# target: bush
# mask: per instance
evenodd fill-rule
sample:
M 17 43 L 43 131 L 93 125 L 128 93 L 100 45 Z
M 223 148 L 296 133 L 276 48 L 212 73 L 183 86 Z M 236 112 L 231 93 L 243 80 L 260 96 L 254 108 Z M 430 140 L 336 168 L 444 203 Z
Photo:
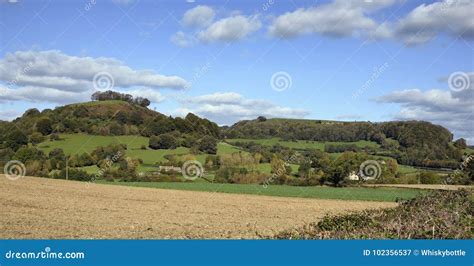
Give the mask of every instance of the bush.
M 58 134 L 53 133 L 53 135 L 52 133 L 49 137 L 50 141 L 55 141 L 60 140 L 60 138 Z
M 443 183 L 441 178 L 440 177 L 440 176 L 435 173 L 431 172 L 422 172 L 417 175 L 417 176 L 421 184 L 439 184 Z
M 86 181 L 92 180 L 93 176 L 94 175 L 89 174 L 85 171 L 80 169 L 69 168 L 67 172 L 66 173 L 66 169 L 62 169 L 62 170 L 52 175 L 52 178 L 57 179 L 66 179 L 67 176 L 69 180 Z
M 210 154 L 216 154 L 217 152 L 217 140 L 211 136 L 204 136 L 203 138 L 199 140 L 198 145 L 198 149 L 201 153 L 202 152 Z
M 401 202 L 397 207 L 388 209 L 368 210 L 356 213 L 334 216 L 326 216 L 319 222 L 312 223 L 300 228 L 282 232 L 271 238 L 280 239 L 469 239 L 473 239 L 472 224 L 474 209 L 472 190 L 458 190 L 456 191 L 436 191 L 426 195 L 421 195 L 411 200 Z
M 268 174 L 264 174 L 256 172 L 252 172 L 250 173 L 245 173 L 247 174 L 239 173 L 234 173 L 231 179 L 232 184 L 233 183 L 240 184 L 262 184 L 268 178 Z
M 34 145 L 38 144 L 44 141 L 45 139 L 45 138 L 42 134 L 38 132 L 35 132 L 30 135 L 30 142 Z
M 150 137 L 149 142 L 149 147 L 153 149 L 175 149 L 177 146 L 177 142 L 176 138 L 169 134 L 162 134 L 158 136 L 154 136 Z

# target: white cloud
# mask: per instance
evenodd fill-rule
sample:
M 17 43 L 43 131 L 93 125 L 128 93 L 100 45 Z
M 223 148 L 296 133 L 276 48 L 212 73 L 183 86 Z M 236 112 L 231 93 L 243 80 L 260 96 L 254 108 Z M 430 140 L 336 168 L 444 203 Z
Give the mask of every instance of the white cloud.
M 305 110 L 279 106 L 267 100 L 262 100 L 248 99 L 238 93 L 232 92 L 217 92 L 217 93 L 190 98 L 181 101 L 186 107 L 174 111 L 173 115 L 183 116 L 189 112 L 192 112 L 216 122 L 222 125 L 229 125 L 244 119 L 254 119 L 259 116 L 274 117 L 299 118 L 307 116 L 309 112 Z
M 378 21 L 374 19 L 374 13 L 381 9 L 393 5 L 397 0 L 373 1 L 350 1 L 336 0 L 329 3 L 307 8 L 300 8 L 294 11 L 283 14 L 275 18 L 269 28 L 269 33 L 275 37 L 289 38 L 307 34 L 318 34 L 331 37 L 359 37 L 377 39 L 391 39 L 403 42 L 408 45 L 413 45 L 428 42 L 439 34 L 444 33 L 455 37 L 459 36 L 468 39 L 474 39 L 474 0 L 446 0 L 429 4 L 422 4 L 411 11 L 397 22 L 387 21 Z
M 225 18 L 224 18 L 215 22 L 206 29 L 199 32 L 198 37 L 202 42 L 223 41 L 228 42 L 240 40 L 246 37 L 261 28 L 262 25 L 260 21 L 257 16 L 248 16 L 237 15 Z
M 64 104 L 78 102 L 86 101 L 90 99 L 90 95 L 92 94 L 93 90 L 87 91 L 76 92 L 60 90 L 52 88 L 28 86 L 18 88 L 13 89 L 6 87 L 0 87 L 0 102 L 11 101 L 43 102 L 48 102 Z
M 10 121 L 17 117 L 21 115 L 21 113 L 16 110 L 12 109 L 4 109 L 0 111 L 0 120 L 6 121 Z M 1 108 L 3 109 L 3 107 Z
M 269 28 L 269 33 L 274 36 L 285 38 L 289 38 L 306 34 L 319 34 L 334 37 L 341 37 L 370 34 L 378 28 L 377 23 L 367 15 L 376 10 L 392 5 L 396 0 L 372 1 L 351 1 L 337 0 L 331 3 L 324 4 L 309 8 L 300 8 L 292 12 L 288 12 L 275 18 Z
M 189 27 L 203 27 L 207 26 L 211 24 L 215 16 L 215 12 L 211 7 L 202 5 L 199 5 L 185 12 L 185 13 L 182 20 L 183 25 Z
M 66 103 L 87 100 L 94 89 L 93 79 L 95 75 L 101 72 L 109 73 L 113 80 L 114 87 L 109 89 L 119 90 L 128 89 L 134 89 L 139 86 L 144 87 L 151 98 L 158 99 L 162 96 L 158 93 L 152 97 L 153 89 L 167 88 L 182 89 L 188 84 L 185 80 L 177 76 L 167 76 L 144 70 L 134 70 L 117 59 L 101 57 L 97 58 L 70 56 L 56 50 L 50 51 L 21 51 L 7 54 L 4 58 L 0 59 L 0 101 L 16 101 L 21 100 L 33 102 L 38 102 L 42 101 L 60 103 Z
M 193 40 L 192 37 L 187 36 L 184 32 L 180 31 L 178 31 L 170 38 L 171 42 L 180 47 L 188 47 L 192 45 L 193 44 Z
M 377 99 L 378 102 L 385 103 L 393 103 L 400 104 L 401 108 L 399 113 L 395 115 L 395 119 L 408 120 L 423 120 L 442 125 L 453 131 L 456 137 L 463 137 L 467 139 L 472 143 L 474 142 L 474 73 L 470 73 L 470 86 L 461 91 L 450 91 L 435 89 L 427 91 L 423 91 L 416 89 L 397 91 L 383 96 Z
M 142 88 L 141 89 L 137 89 L 121 91 L 119 92 L 126 93 L 127 93 L 135 97 L 142 97 L 146 98 L 152 102 L 155 103 L 159 103 L 165 100 L 165 97 L 155 90 L 152 89 Z
M 198 28 L 191 33 L 185 33 L 182 31 L 178 31 L 170 38 L 171 42 L 181 47 L 187 47 L 198 41 L 205 43 L 220 41 L 225 42 L 232 42 L 244 39 L 261 28 L 262 24 L 258 16 L 258 15 L 245 16 L 241 15 L 239 11 L 234 11 L 228 16 L 215 21 L 214 20 L 216 13 L 211 7 L 205 6 L 198 6 L 187 11 L 183 16 L 182 23 L 184 26 Z M 198 37 L 196 38 L 192 37 L 190 34 Z
M 437 35 L 441 33 L 445 33 L 457 37 L 459 36 L 470 39 L 474 38 L 474 1 L 470 0 L 446 0 L 441 2 L 437 2 L 430 4 L 423 4 L 414 9 L 395 26 L 394 33 L 395 37 L 399 38 L 409 45 L 412 45 L 426 42 L 432 39 Z

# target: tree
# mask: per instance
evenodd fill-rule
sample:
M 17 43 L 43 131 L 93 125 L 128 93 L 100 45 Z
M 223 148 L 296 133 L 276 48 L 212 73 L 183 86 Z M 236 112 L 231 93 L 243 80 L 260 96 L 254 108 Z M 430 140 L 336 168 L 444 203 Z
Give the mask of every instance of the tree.
M 331 165 L 328 180 L 333 183 L 334 186 L 339 186 L 343 183 L 344 179 L 354 172 L 357 173 L 359 170 L 360 166 L 367 158 L 366 154 L 351 152 L 344 152 L 341 156 L 336 159 Z
M 40 114 L 40 111 L 39 110 L 35 108 L 31 108 L 31 109 L 26 110 L 23 115 L 23 117 L 32 116 Z
M 50 119 L 48 118 L 42 118 L 36 123 L 36 127 L 37 131 L 44 135 L 48 135 L 53 131 L 52 127 L 52 123 Z
M 458 139 L 454 142 L 454 146 L 460 149 L 466 149 L 467 147 L 466 140 L 464 138 L 460 138 Z
M 273 178 L 273 182 L 277 183 L 278 184 L 285 184 L 288 179 L 287 172 L 287 168 L 285 162 L 281 159 L 279 158 L 275 155 L 273 155 L 271 162 L 271 173 Z
M 30 142 L 34 145 L 38 144 L 44 141 L 45 138 L 41 133 L 37 132 L 33 132 L 30 136 Z
M 10 148 L 15 151 L 18 150 L 21 146 L 29 144 L 28 143 L 28 137 L 21 131 L 17 129 L 13 130 L 6 136 L 6 146 Z
M 149 147 L 153 149 L 173 149 L 177 147 L 177 142 L 176 138 L 169 134 L 162 134 L 158 136 L 154 136 L 150 137 L 149 142 Z
M 217 152 L 217 141 L 214 137 L 210 136 L 205 136 L 199 140 L 198 143 L 198 150 L 205 153 L 212 154 L 216 154 Z

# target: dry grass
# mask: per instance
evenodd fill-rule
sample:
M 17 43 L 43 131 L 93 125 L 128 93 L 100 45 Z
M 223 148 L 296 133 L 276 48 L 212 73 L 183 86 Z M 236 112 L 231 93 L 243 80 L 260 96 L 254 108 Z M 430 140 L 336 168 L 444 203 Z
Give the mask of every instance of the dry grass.
M 260 235 L 269 235 L 275 232 L 303 225 L 307 223 L 319 220 L 327 214 L 338 214 L 371 208 L 394 207 L 395 203 L 383 202 L 327 200 L 292 198 L 171 190 L 117 186 L 60 180 L 30 177 L 22 178 L 16 181 L 10 181 L 0 174 L 0 208 L 2 212 L 0 219 L 0 238 L 15 239 L 149 239 L 176 238 L 256 238 Z

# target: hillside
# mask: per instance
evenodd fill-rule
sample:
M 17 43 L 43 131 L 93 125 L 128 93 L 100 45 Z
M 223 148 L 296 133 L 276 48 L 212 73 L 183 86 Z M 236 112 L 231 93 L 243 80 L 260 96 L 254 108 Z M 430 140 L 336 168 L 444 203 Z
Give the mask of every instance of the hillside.
M 53 133 L 84 133 L 96 135 L 135 135 L 150 136 L 175 131 L 185 134 L 210 135 L 216 137 L 219 135 L 219 129 L 217 125 L 209 120 L 200 118 L 193 114 L 188 114 L 185 119 L 179 118 L 172 118 L 142 106 L 124 101 L 116 100 L 109 101 L 97 101 L 67 105 L 55 108 L 54 110 L 46 109 L 41 112 L 36 109 L 29 109 L 22 116 L 7 124 L 0 133 L 8 133 L 11 126 L 15 134 L 20 134 L 30 135 L 34 132 L 38 132 L 44 135 L 49 135 Z
M 318 120 L 286 119 L 267 119 L 262 117 L 249 121 L 241 121 L 230 127 L 219 127 L 213 122 L 190 113 L 184 118 L 172 118 L 147 108 L 148 101 L 143 98 L 133 98 L 109 91 L 97 95 L 96 101 L 73 104 L 45 110 L 30 109 L 12 122 L 1 122 L 0 135 L 0 158 L 2 167 L 11 161 L 20 161 L 29 175 L 80 180 L 97 180 L 135 182 L 192 182 L 182 172 L 190 161 L 198 166 L 196 182 L 212 183 L 249 184 L 304 186 L 330 185 L 339 186 L 354 181 L 348 177 L 358 173 L 366 162 L 375 162 L 376 171 L 373 182 L 380 183 L 447 183 L 466 184 L 474 180 L 470 171 L 473 165 L 469 161 L 460 168 L 467 150 L 464 140 L 453 141 L 451 132 L 440 126 L 421 121 L 371 123 L 367 122 L 345 122 Z M 451 171 L 458 168 L 464 171 Z
M 402 164 L 431 167 L 456 168 L 463 154 L 463 147 L 454 147 L 453 142 L 453 134 L 444 127 L 423 121 L 398 121 L 374 123 L 370 122 L 346 122 L 322 120 L 280 119 L 266 119 L 261 117 L 257 119 L 241 121 L 223 131 L 222 135 L 227 138 L 261 138 L 265 139 L 278 137 L 284 140 L 294 141 L 299 140 L 315 141 L 342 142 L 373 141 L 380 145 L 380 149 L 375 153 L 395 158 Z

